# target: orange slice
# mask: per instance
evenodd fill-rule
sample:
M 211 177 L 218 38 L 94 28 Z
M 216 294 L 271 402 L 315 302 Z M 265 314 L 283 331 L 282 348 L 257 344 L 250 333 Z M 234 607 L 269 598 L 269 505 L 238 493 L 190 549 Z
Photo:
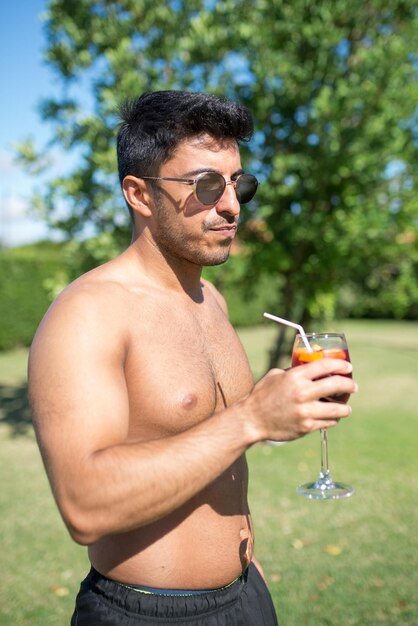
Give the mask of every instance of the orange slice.
M 300 348 L 296 350 L 296 356 L 299 361 L 305 363 L 310 362 L 324 358 L 324 354 L 322 349 L 316 350 L 311 352 L 304 348 Z
M 324 350 L 324 357 L 329 358 L 346 360 L 346 355 L 345 351 L 337 348 L 333 348 L 335 349 L 328 349 Z

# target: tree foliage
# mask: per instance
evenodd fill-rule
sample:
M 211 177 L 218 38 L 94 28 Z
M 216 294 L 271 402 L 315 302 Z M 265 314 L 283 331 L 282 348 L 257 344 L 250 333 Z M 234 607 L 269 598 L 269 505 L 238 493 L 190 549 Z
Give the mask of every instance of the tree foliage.
M 243 153 L 245 166 L 257 174 L 262 182 L 256 201 L 245 209 L 240 237 L 245 242 L 246 282 L 250 286 L 262 275 L 271 276 L 277 288 L 277 314 L 309 325 L 310 321 L 329 317 L 350 302 L 350 297 L 339 299 L 343 287 L 354 299 L 357 293 L 378 304 L 385 293 L 391 315 L 405 316 L 418 296 L 418 254 L 417 245 L 418 201 L 413 193 L 417 178 L 418 27 L 417 0 L 249 0 L 173 0 L 163 3 L 147 0 L 51 0 L 46 21 L 47 59 L 62 85 L 61 97 L 47 99 L 42 106 L 42 117 L 54 125 L 54 141 L 78 156 L 74 170 L 51 182 L 43 201 L 50 220 L 71 235 L 82 232 L 87 222 L 100 231 L 111 231 L 118 241 L 126 237 L 127 215 L 117 183 L 115 149 L 116 110 L 120 100 L 150 90 L 176 88 L 211 91 L 244 102 L 254 113 L 257 133 Z M 276 362 L 283 344 L 281 336 L 270 360 Z M 25 145 L 32 163 L 39 163 L 31 146 Z

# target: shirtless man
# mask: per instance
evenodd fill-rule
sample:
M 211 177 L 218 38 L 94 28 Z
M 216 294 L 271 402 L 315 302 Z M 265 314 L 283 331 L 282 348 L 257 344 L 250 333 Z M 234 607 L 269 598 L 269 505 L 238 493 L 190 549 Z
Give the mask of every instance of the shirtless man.
M 92 569 L 80 588 L 72 626 L 177 624 L 202 625 L 272 625 L 277 623 L 271 599 L 253 552 L 253 532 L 247 500 L 247 470 L 245 451 L 263 439 L 290 441 L 316 430 L 333 426 L 352 411 L 346 405 L 319 402 L 322 396 L 356 391 L 355 382 L 343 376 L 352 370 L 348 362 L 326 359 L 287 371 L 272 370 L 254 386 L 248 360 L 228 319 L 224 299 L 201 275 L 201 267 L 225 262 L 236 232 L 241 203 L 255 195 L 257 180 L 242 171 L 238 143 L 252 135 L 252 119 L 245 107 L 207 95 L 181 92 L 154 92 L 125 105 L 118 137 L 119 172 L 124 195 L 133 217 L 133 242 L 120 256 L 77 279 L 57 298 L 40 325 L 31 349 L 29 368 L 30 395 L 38 441 L 56 501 L 73 540 L 87 546 Z

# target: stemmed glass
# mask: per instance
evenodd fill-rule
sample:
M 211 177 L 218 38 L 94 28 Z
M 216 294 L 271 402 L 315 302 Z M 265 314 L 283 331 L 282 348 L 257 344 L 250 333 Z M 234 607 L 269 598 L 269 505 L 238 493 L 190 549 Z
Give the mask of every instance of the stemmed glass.
M 307 348 L 301 334 L 297 335 L 294 342 L 292 357 L 292 367 L 297 366 L 323 358 L 336 358 L 350 361 L 346 339 L 344 333 L 313 333 L 305 335 L 311 350 Z M 319 477 L 316 481 L 299 485 L 296 490 L 302 496 L 315 499 L 335 499 L 352 496 L 354 488 L 347 484 L 333 481 L 329 468 L 327 431 L 321 428 L 320 432 L 321 446 L 321 464 Z M 350 394 L 341 394 L 321 399 L 325 401 L 330 401 L 343 403 L 347 402 Z

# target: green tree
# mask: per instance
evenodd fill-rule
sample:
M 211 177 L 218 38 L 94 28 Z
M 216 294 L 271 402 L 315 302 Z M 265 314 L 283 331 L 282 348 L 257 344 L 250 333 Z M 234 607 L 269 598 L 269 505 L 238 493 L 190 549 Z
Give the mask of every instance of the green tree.
M 118 188 L 114 145 L 117 107 L 121 99 L 149 90 L 172 88 L 207 90 L 242 101 L 254 112 L 257 133 L 244 151 L 244 162 L 263 181 L 256 202 L 244 211 L 241 238 L 245 243 L 245 284 L 255 284 L 261 275 L 271 277 L 277 291 L 277 313 L 309 326 L 312 320 L 328 319 L 351 298 L 339 299 L 343 286 L 354 298 L 358 292 L 380 302 L 380 291 L 389 292 L 389 312 L 402 317 L 417 297 L 418 271 L 417 229 L 418 203 L 413 193 L 417 177 L 417 69 L 418 25 L 416 0 L 229 0 L 172 0 L 161 4 L 152 0 L 51 0 L 46 23 L 47 59 L 62 84 L 62 96 L 42 103 L 42 118 L 54 124 L 54 141 L 78 155 L 76 169 L 51 181 L 43 198 L 44 208 L 51 222 L 73 236 L 90 224 L 98 231 L 110 231 L 119 243 L 127 238 L 127 214 Z M 20 151 L 28 164 L 39 166 L 39 156 L 28 142 Z M 270 364 L 277 363 L 286 335 L 282 328 L 271 354 Z

